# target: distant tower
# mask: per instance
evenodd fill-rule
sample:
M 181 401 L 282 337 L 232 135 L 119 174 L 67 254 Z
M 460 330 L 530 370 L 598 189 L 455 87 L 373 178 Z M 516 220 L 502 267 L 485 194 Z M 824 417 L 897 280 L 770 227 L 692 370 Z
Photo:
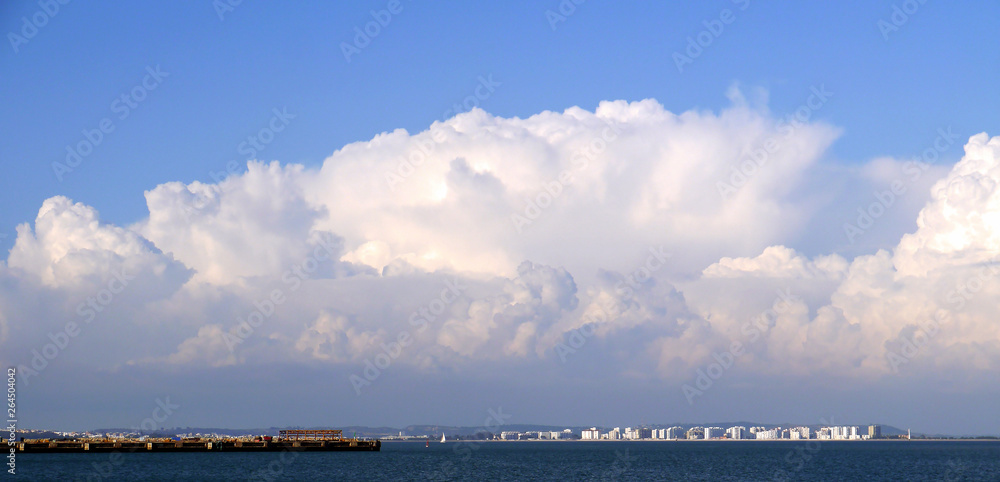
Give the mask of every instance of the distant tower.
M 908 429 L 907 434 L 907 439 L 910 440 L 911 438 L 910 429 Z

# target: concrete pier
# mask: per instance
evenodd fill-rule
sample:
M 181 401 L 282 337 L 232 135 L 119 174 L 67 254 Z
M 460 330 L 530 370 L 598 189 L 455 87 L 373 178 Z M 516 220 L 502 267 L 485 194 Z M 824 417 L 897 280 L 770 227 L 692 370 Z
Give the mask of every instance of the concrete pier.
M 222 440 L 179 441 L 169 440 L 147 441 L 124 440 L 76 441 L 43 441 L 29 440 L 16 443 L 17 453 L 92 453 L 125 452 L 267 452 L 290 451 L 380 451 L 381 441 L 374 440 L 339 439 L 341 440 L 294 440 L 250 441 Z

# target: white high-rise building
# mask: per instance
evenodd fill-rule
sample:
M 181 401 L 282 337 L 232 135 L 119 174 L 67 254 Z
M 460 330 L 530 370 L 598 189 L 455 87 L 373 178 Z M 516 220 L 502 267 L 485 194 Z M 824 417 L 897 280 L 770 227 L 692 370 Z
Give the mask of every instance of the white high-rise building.
M 666 439 L 672 440 L 683 439 L 685 438 L 685 430 L 681 427 L 676 426 L 666 429 Z
M 829 427 L 830 431 L 830 439 L 837 440 L 860 440 L 861 438 L 859 430 L 857 426 L 836 426 L 834 427 Z
M 600 434 L 599 430 L 595 427 L 591 427 L 593 428 L 583 430 L 580 437 L 584 440 L 596 440 L 600 439 Z
M 736 426 L 729 428 L 726 432 L 729 436 L 730 439 L 737 440 L 742 440 L 746 438 L 746 431 L 744 427 L 740 426 Z
M 704 430 L 704 439 L 713 439 L 722 437 L 725 433 L 724 429 L 717 427 L 706 427 Z

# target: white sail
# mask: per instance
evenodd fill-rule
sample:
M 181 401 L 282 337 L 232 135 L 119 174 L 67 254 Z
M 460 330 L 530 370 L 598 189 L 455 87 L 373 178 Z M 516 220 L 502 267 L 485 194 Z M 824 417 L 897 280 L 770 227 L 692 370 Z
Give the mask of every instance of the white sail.
M 442 434 L 442 437 L 440 443 L 445 443 L 446 441 L 445 434 Z

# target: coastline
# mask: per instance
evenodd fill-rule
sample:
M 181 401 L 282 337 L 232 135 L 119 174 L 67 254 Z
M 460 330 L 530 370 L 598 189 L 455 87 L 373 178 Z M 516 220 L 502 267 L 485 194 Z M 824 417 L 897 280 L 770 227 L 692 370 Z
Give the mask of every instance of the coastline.
M 652 439 L 590 440 L 574 439 L 558 440 L 538 439 L 516 440 L 487 440 L 483 439 L 449 440 L 443 444 L 462 443 L 567 443 L 598 443 L 619 442 L 638 443 L 645 442 L 658 443 L 662 442 L 695 443 L 711 442 L 756 443 L 777 442 L 781 443 L 810 442 L 876 443 L 893 442 L 989 442 L 1000 443 L 1000 438 L 991 439 L 973 438 L 966 439 L 944 438 L 894 439 L 842 440 L 816 439 L 721 439 Z M 429 439 L 432 445 L 442 443 L 432 438 L 408 440 L 388 439 L 378 439 L 384 443 L 423 443 Z

